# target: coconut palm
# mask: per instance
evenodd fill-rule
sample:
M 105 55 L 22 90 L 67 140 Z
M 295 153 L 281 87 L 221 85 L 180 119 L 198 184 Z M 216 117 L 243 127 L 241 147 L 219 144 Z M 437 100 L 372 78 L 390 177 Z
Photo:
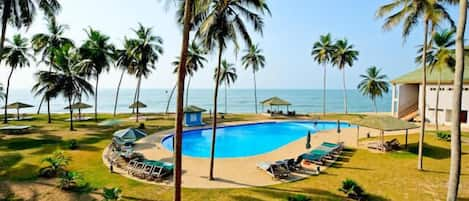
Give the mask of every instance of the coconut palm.
M 265 58 L 263 54 L 262 53 L 262 49 L 259 48 L 258 45 L 252 45 L 247 49 L 245 50 L 245 54 L 242 58 L 242 64 L 246 70 L 250 68 L 251 68 L 253 74 L 254 92 L 254 102 L 256 115 L 258 113 L 257 102 L 257 95 L 256 76 L 256 72 L 260 70 L 260 68 L 264 68 L 265 64 Z
M 420 19 L 422 18 L 424 27 L 424 36 L 422 61 L 428 61 L 427 60 L 427 50 L 432 48 L 427 47 L 428 43 L 429 27 L 431 22 L 432 30 L 444 20 L 448 20 L 452 24 L 454 24 L 450 16 L 442 4 L 441 3 L 455 1 L 453 0 L 415 0 L 411 1 L 403 0 L 394 0 L 390 3 L 382 6 L 377 11 L 376 16 L 381 18 L 387 16 L 382 29 L 389 30 L 403 22 L 403 27 L 402 36 L 405 42 L 410 33 L 418 24 Z M 425 108 L 426 102 L 426 85 L 427 63 L 423 62 L 422 83 L 422 95 L 421 108 L 423 108 L 420 114 L 422 120 L 421 123 L 419 140 L 418 169 L 423 171 L 423 146 L 426 118 L 426 112 Z
M 188 77 L 187 82 L 185 100 L 185 106 L 187 107 L 189 99 L 189 88 L 191 80 L 191 79 L 198 70 L 204 67 L 204 63 L 208 61 L 205 57 L 206 51 L 193 41 L 190 46 L 188 52 L 188 54 L 186 63 L 186 77 Z M 175 65 L 174 73 L 178 73 L 179 63 L 179 57 L 177 57 L 177 60 L 173 62 L 174 67 Z M 171 100 L 171 95 L 170 98 Z
M 83 60 L 87 60 L 87 64 L 80 69 L 88 76 L 95 78 L 95 97 L 95 107 L 94 105 L 95 112 L 94 117 L 95 121 L 98 121 L 98 91 L 99 77 L 103 71 L 109 71 L 109 70 L 114 58 L 114 45 L 112 45 L 110 41 L 110 37 L 90 27 L 88 30 L 85 30 L 88 38 L 80 48 L 79 53 Z
M 51 17 L 47 19 L 48 21 L 48 33 L 41 33 L 35 34 L 32 38 L 31 42 L 33 50 L 34 50 L 35 54 L 40 54 L 41 56 L 40 62 L 43 62 L 50 66 L 49 70 L 50 72 L 53 66 L 52 62 L 54 61 L 54 52 L 61 47 L 60 46 L 73 44 L 72 40 L 68 38 L 63 36 L 64 33 L 68 26 L 56 23 L 56 17 Z M 41 103 L 38 109 L 38 114 L 44 100 L 47 102 L 48 123 L 51 123 L 50 102 L 50 98 L 44 94 L 42 96 Z M 45 90 L 41 90 L 41 92 L 45 92 Z
M 69 111 L 70 121 L 70 130 L 73 131 L 74 130 L 73 123 L 73 109 L 71 106 L 74 98 L 83 94 L 86 95 L 94 95 L 93 87 L 86 79 L 81 71 L 82 67 L 81 61 L 77 50 L 70 45 L 63 46 L 55 52 L 54 61 L 54 67 L 55 71 L 51 72 L 47 71 L 39 71 L 38 74 L 39 77 L 48 77 L 44 80 L 52 80 L 53 85 L 49 86 L 48 93 L 61 95 L 68 100 Z
M 196 36 L 199 37 L 206 49 L 212 51 L 218 51 L 218 58 L 217 69 L 221 69 L 222 55 L 229 42 L 232 42 L 236 50 L 238 50 L 238 38 L 240 37 L 250 47 L 253 43 L 246 22 L 250 23 L 254 31 L 257 32 L 262 33 L 264 22 L 261 15 L 267 12 L 271 13 L 265 1 L 261 0 L 228 0 L 224 1 L 216 0 L 210 3 L 200 22 Z M 215 142 L 217 119 L 217 102 L 220 79 L 219 74 L 217 74 L 213 99 L 214 105 L 213 111 L 215 115 L 213 115 L 211 155 L 209 180 L 213 180 L 213 170 Z
M 321 35 L 319 41 L 318 41 L 313 44 L 313 48 L 311 54 L 313 57 L 314 61 L 323 66 L 323 115 L 327 114 L 326 113 L 326 81 L 327 63 L 331 62 L 335 47 L 331 38 L 331 35 L 332 34 L 328 33 L 324 35 Z
M 340 39 L 342 40 L 337 40 L 335 44 L 334 45 L 334 50 L 332 56 L 332 63 L 336 66 L 342 71 L 343 75 L 343 79 L 344 107 L 344 111 L 346 115 L 348 112 L 347 101 L 347 97 L 345 71 L 345 67 L 350 66 L 348 67 L 352 67 L 354 62 L 359 59 L 358 58 L 359 53 L 358 51 L 354 49 L 354 45 L 348 43 L 347 39 Z
M 132 49 L 134 48 L 133 41 L 126 38 L 124 42 L 124 48 L 116 51 L 115 56 L 116 54 L 116 67 L 120 70 L 122 71 L 121 74 L 117 87 L 115 99 L 113 115 L 114 117 L 116 116 L 118 99 L 121 85 L 123 78 L 123 77 L 126 72 L 130 74 L 131 74 L 132 69 L 135 69 L 136 61 L 134 57 L 132 55 Z
M 221 69 L 215 68 L 214 77 L 213 75 L 215 82 L 218 76 L 220 80 L 219 81 L 221 85 L 223 83 L 225 87 L 225 113 L 227 113 L 227 106 L 228 108 L 227 99 L 227 87 L 235 82 L 237 79 L 236 69 L 232 63 L 229 63 L 225 60 L 223 60 L 222 63 L 222 67 Z
M 453 0 L 453 3 L 459 3 L 459 16 L 456 34 L 456 44 L 455 42 L 456 55 L 454 84 L 452 111 L 451 120 L 452 118 L 451 131 L 451 157 L 449 179 L 448 184 L 447 201 L 456 201 L 459 187 L 461 170 L 461 123 L 460 125 L 463 80 L 465 63 L 464 39 L 467 17 L 467 0 L 458 0 L 460 1 Z
M 380 74 L 381 69 L 379 69 L 375 66 L 371 66 L 371 67 L 367 69 L 367 73 L 359 76 L 363 79 L 362 80 L 358 85 L 357 88 L 362 94 L 362 95 L 370 97 L 372 101 L 374 107 L 375 113 L 377 113 L 376 98 L 378 97 L 382 97 L 385 92 L 386 94 L 389 90 L 389 84 L 386 80 L 387 76 L 383 74 Z
M 138 80 L 136 90 L 136 101 L 134 102 L 139 102 L 140 94 L 140 90 L 142 78 L 147 78 L 152 70 L 156 68 L 156 63 L 163 52 L 162 43 L 163 45 L 163 40 L 161 37 L 153 35 L 152 28 L 147 28 L 140 24 L 139 24 L 138 28 L 133 30 L 138 38 L 130 39 L 133 47 L 131 49 L 131 56 L 135 58 L 136 63 L 130 71 L 134 73 Z M 137 103 L 136 112 L 136 120 L 138 123 L 139 107 Z
M 5 97 L 4 105 L 5 103 L 4 114 L 4 119 L 3 123 L 8 123 L 7 113 L 7 109 L 9 93 L 10 81 L 14 71 L 18 68 L 29 67 L 30 65 L 30 59 L 34 59 L 32 54 L 30 52 L 29 46 L 28 39 L 24 37 L 19 34 L 15 34 L 11 40 L 7 40 L 7 46 L 3 48 L 3 52 L 0 56 L 0 61 L 3 61 L 5 65 L 11 68 L 7 81 Z
M 0 38 L 0 52 L 3 50 L 7 28 L 7 24 L 10 23 L 17 28 L 28 27 L 31 25 L 36 14 L 37 7 L 45 13 L 45 15 L 50 17 L 58 13 L 61 8 L 61 6 L 58 0 L 2 0 L 0 3 L 1 12 L 2 30 Z
M 37 81 L 33 86 L 31 90 L 34 94 L 35 97 L 41 96 L 42 100 L 46 100 L 48 105 L 48 123 L 51 123 L 50 102 L 50 100 L 57 97 L 58 95 L 59 94 L 54 91 L 49 89 L 55 84 L 55 80 L 50 78 L 49 74 L 46 74 L 38 72 L 39 73 L 35 73 L 36 81 Z

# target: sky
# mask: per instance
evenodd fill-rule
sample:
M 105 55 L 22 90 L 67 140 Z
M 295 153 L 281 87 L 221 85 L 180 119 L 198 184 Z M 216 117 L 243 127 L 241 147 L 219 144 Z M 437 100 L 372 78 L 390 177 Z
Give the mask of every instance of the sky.
M 253 40 L 261 47 L 266 58 L 266 66 L 256 74 L 258 89 L 322 89 L 323 68 L 313 61 L 310 53 L 314 42 L 318 40 L 321 34 L 331 33 L 334 39 L 346 38 L 361 53 L 352 68 L 346 68 L 346 81 L 348 89 L 354 89 L 360 80 L 359 75 L 364 73 L 367 68 L 373 65 L 377 66 L 391 79 L 410 71 L 418 66 L 414 62 L 416 46 L 423 43 L 422 27 L 416 27 L 404 44 L 399 26 L 390 31 L 382 31 L 383 20 L 375 18 L 375 12 L 380 5 L 390 2 L 390 0 L 377 1 L 363 0 L 354 1 L 334 0 L 267 0 L 273 16 L 265 16 L 265 24 L 263 36 L 252 32 Z M 132 29 L 139 23 L 153 28 L 154 34 L 162 37 L 164 52 L 157 64 L 157 68 L 150 77 L 142 82 L 142 88 L 171 88 L 175 82 L 172 63 L 180 51 L 182 29 L 176 22 L 174 6 L 165 6 L 165 0 L 61 0 L 63 8 L 58 17 L 58 22 L 70 26 L 65 35 L 73 39 L 79 45 L 86 39 L 85 28 L 92 27 L 110 36 L 113 43 L 118 47 L 122 47 L 124 36 L 133 37 Z M 253 88 L 252 72 L 244 69 L 240 61 L 245 45 L 240 40 L 241 48 L 237 55 L 231 47 L 223 56 L 229 63 L 234 63 L 237 69 L 238 79 L 232 87 L 240 89 Z M 40 69 L 48 69 L 36 61 L 31 63 L 31 67 L 15 71 L 11 81 L 11 89 L 30 89 L 35 82 L 34 73 Z M 196 73 L 191 82 L 191 88 L 213 89 L 214 82 L 212 78 L 217 59 L 215 52 L 207 56 L 208 62 L 203 69 Z M 10 36 L 19 32 L 29 37 L 37 33 L 46 31 L 46 21 L 39 15 L 32 26 L 27 30 L 19 30 L 9 27 L 6 34 Z M 342 72 L 328 65 L 327 74 L 327 89 L 342 89 Z M 110 72 L 102 75 L 100 79 L 100 88 L 116 88 L 120 73 L 113 68 Z M 131 76 L 125 76 L 122 88 L 134 88 L 137 80 Z M 6 84 L 9 69 L 2 64 L 0 68 L 0 82 Z M 453 19 L 457 20 L 457 8 L 448 7 Z

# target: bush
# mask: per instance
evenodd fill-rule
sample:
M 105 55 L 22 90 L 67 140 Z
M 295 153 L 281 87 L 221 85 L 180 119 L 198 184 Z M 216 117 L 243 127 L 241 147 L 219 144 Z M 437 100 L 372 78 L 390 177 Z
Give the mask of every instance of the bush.
M 52 155 L 45 158 L 41 161 L 48 163 L 48 166 L 44 167 L 39 170 L 39 175 L 43 177 L 50 178 L 54 177 L 66 170 L 66 167 L 69 163 L 71 161 L 70 157 L 65 156 L 64 152 L 62 151 L 55 151 Z
M 289 196 L 287 199 L 287 201 L 311 201 L 311 199 L 303 195 L 296 195 L 294 196 Z
M 103 191 L 103 197 L 104 197 L 103 201 L 116 201 L 120 200 L 122 191 L 120 188 L 114 187 L 116 188 L 104 188 Z
M 145 129 L 145 124 L 144 123 L 140 123 L 138 127 L 138 129 Z
M 366 195 L 362 187 L 358 185 L 355 181 L 350 179 L 347 179 L 342 182 L 342 187 L 338 190 L 344 192 L 347 196 L 348 197 L 355 200 L 366 200 Z
M 451 134 L 447 133 L 448 132 L 438 131 L 436 134 L 436 135 L 439 140 L 450 141 L 451 139 Z
M 67 171 L 62 174 L 61 174 L 58 186 L 61 190 L 71 190 L 76 187 L 77 187 L 78 184 L 80 180 L 81 182 L 82 176 L 77 172 L 71 171 Z
M 68 149 L 73 150 L 75 150 L 79 148 L 79 145 L 77 140 L 73 139 L 69 141 L 67 147 L 68 145 Z

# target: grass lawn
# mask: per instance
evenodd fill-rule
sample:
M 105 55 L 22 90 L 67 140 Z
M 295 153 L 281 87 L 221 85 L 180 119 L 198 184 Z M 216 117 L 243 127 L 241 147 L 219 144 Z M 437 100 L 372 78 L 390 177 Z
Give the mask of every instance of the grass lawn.
M 425 138 L 425 152 L 424 165 L 425 171 L 417 171 L 417 145 L 418 135 L 413 134 L 409 136 L 409 151 L 403 151 L 385 154 L 377 153 L 372 153 L 366 150 L 348 150 L 340 160 L 333 167 L 326 170 L 324 174 L 293 183 L 286 183 L 272 186 L 238 189 L 183 189 L 183 200 L 222 200 L 252 200 L 256 201 L 269 200 L 285 200 L 289 195 L 304 194 L 316 200 L 344 200 L 343 194 L 337 190 L 340 186 L 342 180 L 348 178 L 356 180 L 370 195 L 371 200 L 443 200 L 445 197 L 450 157 L 449 142 L 439 141 L 431 131 Z M 40 160 L 58 149 L 64 150 L 72 159 L 69 169 L 79 171 L 92 188 L 100 189 L 104 187 L 120 187 L 123 191 L 125 200 L 172 200 L 172 187 L 145 184 L 117 175 L 111 174 L 101 161 L 102 150 L 109 144 L 113 132 L 117 129 L 132 126 L 138 126 L 135 122 L 130 121 L 118 127 L 110 128 L 97 126 L 93 121 L 76 123 L 77 131 L 72 132 L 68 131 L 68 123 L 63 121 L 67 115 L 54 115 L 53 124 L 47 124 L 46 115 L 38 115 L 35 121 L 12 122 L 12 125 L 31 125 L 35 128 L 31 134 L 23 135 L 0 135 L 0 193 L 11 190 L 19 195 L 23 193 L 12 190 L 15 185 L 30 186 L 46 185 L 52 182 L 37 178 L 37 171 L 42 165 Z M 462 174 L 461 179 L 460 196 L 461 200 L 469 200 L 469 144 L 463 144 Z M 90 200 L 89 193 L 64 193 L 57 190 L 49 193 L 36 192 L 38 200 L 58 199 L 67 200 Z M 148 133 L 172 128 L 174 123 L 172 118 L 168 118 L 158 114 L 146 114 L 157 119 L 144 122 Z M 224 121 L 235 121 L 265 119 L 265 117 L 252 115 L 227 115 Z M 66 149 L 67 142 L 73 139 L 79 140 L 80 148 L 72 151 Z M 357 116 L 330 115 L 321 119 L 349 119 Z M 102 114 L 99 118 L 106 119 L 112 116 Z M 122 114 L 118 118 L 126 118 L 130 116 Z M 400 141 L 404 142 L 404 136 L 398 136 Z

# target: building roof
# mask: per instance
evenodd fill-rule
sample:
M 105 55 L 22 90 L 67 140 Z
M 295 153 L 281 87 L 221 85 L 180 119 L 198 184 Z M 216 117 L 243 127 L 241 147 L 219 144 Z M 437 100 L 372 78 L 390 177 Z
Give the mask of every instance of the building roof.
M 192 113 L 205 112 L 206 110 L 202 108 L 192 105 L 190 105 L 184 108 L 184 113 Z
M 392 80 L 391 81 L 392 84 L 420 84 L 422 81 L 423 68 L 421 67 L 417 69 Z M 444 68 L 441 73 L 441 83 L 444 84 L 452 84 L 453 82 L 454 76 L 454 72 L 449 68 Z M 435 70 L 433 71 L 427 70 L 427 83 L 432 84 L 436 84 L 438 81 L 439 72 Z M 464 83 L 469 83 L 469 56 L 468 49 L 466 49 L 465 64 L 465 68 L 463 80 Z
M 269 106 L 278 106 L 287 105 L 291 105 L 291 103 L 287 101 L 275 96 L 260 102 L 262 105 Z
M 360 118 L 352 120 L 351 123 L 360 126 L 376 129 L 384 131 L 394 131 L 418 128 L 419 126 L 415 124 L 402 120 L 390 116 L 376 115 L 367 115 L 367 116 Z

